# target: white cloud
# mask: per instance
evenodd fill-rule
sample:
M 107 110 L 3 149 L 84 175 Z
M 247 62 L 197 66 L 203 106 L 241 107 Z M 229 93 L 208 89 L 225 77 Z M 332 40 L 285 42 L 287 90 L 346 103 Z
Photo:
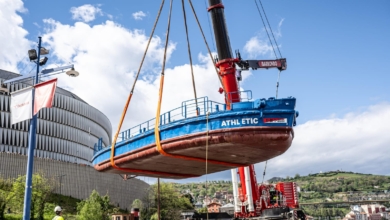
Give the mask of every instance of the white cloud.
M 70 11 L 72 14 L 72 19 L 76 20 L 80 20 L 85 22 L 89 22 L 94 20 L 96 15 L 102 15 L 102 12 L 100 8 L 89 4 L 86 4 L 79 7 L 72 7 Z
M 249 54 L 249 58 L 255 58 L 259 56 L 266 56 L 264 55 L 270 56 L 271 53 L 273 53 L 272 47 L 267 41 L 260 39 L 260 36 L 254 36 L 256 37 L 252 37 L 249 41 L 247 41 L 244 47 L 244 51 Z
M 351 112 L 340 118 L 332 118 L 314 121 L 309 121 L 295 128 L 295 138 L 291 147 L 286 153 L 269 161 L 267 169 L 269 174 L 268 178 L 275 176 L 293 176 L 298 173 L 306 175 L 310 173 L 339 170 L 387 175 L 390 175 L 389 165 L 390 157 L 390 135 L 388 134 L 390 130 L 390 103 L 384 103 L 368 107 L 364 112 Z M 264 168 L 264 164 L 256 166 L 259 174 Z
M 143 11 L 139 11 L 132 14 L 132 15 L 135 20 L 142 20 L 146 15 Z
M 0 1 L 0 6 L 1 10 L 0 15 L 0 26 L 2 30 L 0 33 L 1 50 L 0 57 L 0 68 L 9 71 L 18 72 L 17 68 L 17 64 L 23 60 L 27 61 L 27 50 L 31 49 L 34 46 L 25 38 L 28 33 L 23 27 L 23 20 L 18 13 L 23 13 L 27 11 L 24 7 L 22 1 L 16 0 L 11 1 Z
M 244 47 L 244 51 L 248 54 L 250 58 L 256 58 L 259 56 L 265 56 L 274 58 L 275 54 L 270 41 L 264 29 L 262 33 L 260 33 L 253 37 L 248 41 L 246 43 Z M 279 54 L 277 50 L 277 46 L 281 47 L 281 45 L 280 44 L 276 44 L 275 40 L 277 40 L 282 37 L 281 30 L 282 25 L 284 21 L 282 18 L 278 24 L 277 31 L 272 34 L 270 30 L 268 30 L 268 33 L 272 40 L 272 43 L 275 49 L 275 51 L 278 55 L 279 57 Z
M 65 87 L 108 116 L 112 123 L 115 132 L 126 100 L 129 93 L 144 52 L 148 38 L 141 30 L 128 30 L 111 21 L 98 25 L 91 26 L 85 23 L 77 22 L 73 25 L 66 25 L 51 19 L 45 20 L 47 33 L 43 37 L 43 41 L 50 46 L 52 54 L 58 59 L 58 63 L 74 63 L 76 68 L 80 72 L 80 76 L 76 78 L 68 78 L 65 74 L 59 75 L 59 86 Z M 123 126 L 122 130 L 143 122 L 154 117 L 156 110 L 161 66 L 163 55 L 163 40 L 156 36 L 152 41 L 139 79 L 137 83 L 127 116 Z M 189 65 L 185 64 L 165 71 L 165 78 L 164 95 L 162 107 L 162 112 L 167 111 L 180 106 L 182 101 L 194 98 Z M 198 97 L 205 96 L 223 101 L 223 97 L 217 91 L 219 87 L 219 82 L 211 61 L 205 61 L 206 57 L 199 55 L 200 64 L 194 66 Z M 175 43 L 170 43 L 168 51 L 168 60 L 175 48 Z
M 278 27 L 277 32 L 274 32 L 276 39 L 280 38 L 281 37 L 282 37 L 281 27 L 282 27 L 284 20 L 285 19 L 281 19 L 279 23 L 278 22 Z

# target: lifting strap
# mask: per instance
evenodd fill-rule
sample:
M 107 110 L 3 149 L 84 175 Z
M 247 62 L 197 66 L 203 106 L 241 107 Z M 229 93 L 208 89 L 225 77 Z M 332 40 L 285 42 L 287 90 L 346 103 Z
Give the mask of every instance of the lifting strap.
M 158 101 L 156 114 L 155 121 L 155 138 L 156 148 L 159 153 L 165 156 L 174 158 L 179 159 L 189 160 L 193 161 L 206 162 L 206 160 L 202 158 L 191 157 L 182 155 L 176 155 L 165 152 L 161 145 L 160 134 L 159 129 L 160 119 L 161 107 L 163 91 L 164 83 L 166 56 L 166 52 L 167 50 L 170 30 L 170 26 L 172 7 L 172 0 L 171 0 L 168 20 L 168 24 L 166 37 L 164 55 L 162 69 L 160 79 L 160 84 Z M 212 160 L 208 160 L 209 163 L 235 167 L 245 166 L 244 164 L 240 164 L 224 162 L 222 161 Z
M 144 170 L 136 169 L 124 168 L 118 167 L 115 163 L 114 159 L 115 153 L 115 147 L 116 141 L 118 137 L 125 117 L 127 112 L 128 107 L 130 103 L 132 96 L 133 95 L 135 86 L 141 70 L 152 38 L 159 19 L 165 0 L 162 0 L 162 2 L 157 16 L 155 21 L 154 26 L 149 38 L 146 49 L 143 55 L 142 60 L 135 79 L 131 90 L 127 100 L 121 116 L 117 131 L 116 130 L 115 136 L 112 143 L 111 148 L 110 164 L 114 169 L 124 171 L 126 172 L 139 173 L 155 175 L 171 176 L 186 177 L 194 177 L 194 175 L 190 175 L 173 173 L 161 172 Z

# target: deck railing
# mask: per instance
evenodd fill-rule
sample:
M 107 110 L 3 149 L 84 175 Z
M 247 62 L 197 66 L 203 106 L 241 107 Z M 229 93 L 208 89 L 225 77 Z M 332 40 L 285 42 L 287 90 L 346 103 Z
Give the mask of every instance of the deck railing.
M 246 90 L 244 91 L 230 92 L 225 94 L 225 99 L 227 99 L 229 103 L 240 102 L 246 102 L 252 100 L 252 91 L 250 90 Z M 233 98 L 236 97 L 238 98 Z
M 169 124 L 173 122 L 185 119 L 192 118 L 205 115 L 209 112 L 212 113 L 226 110 L 226 105 L 224 104 L 209 100 L 208 101 L 208 97 L 201 97 L 197 99 L 197 107 L 196 104 L 195 99 L 184 101 L 180 107 L 174 109 L 164 113 L 160 115 L 160 126 Z M 122 131 L 118 137 L 116 143 L 131 139 L 150 130 L 154 130 L 155 122 L 155 117 L 145 122 L 126 130 Z M 94 154 L 104 148 L 103 144 L 101 140 L 94 146 Z
M 202 97 L 197 99 L 198 106 L 196 106 L 195 99 L 190 100 L 182 102 L 181 107 L 176 108 L 160 115 L 160 125 L 166 125 L 179 120 L 191 118 L 197 116 L 197 107 L 198 109 L 199 116 L 206 115 L 207 112 L 215 112 L 225 110 L 225 104 L 220 103 L 209 100 L 208 101 L 208 97 Z M 118 137 L 117 142 L 123 141 L 131 138 L 148 131 L 154 129 L 155 123 L 155 117 L 143 123 L 121 132 L 120 136 Z
M 209 100 L 207 96 L 195 99 L 184 101 L 180 107 L 174 109 L 164 113 L 160 115 L 160 126 L 169 124 L 173 122 L 185 119 L 192 118 L 199 116 L 204 116 L 208 112 L 212 113 L 222 111 L 226 111 L 226 104 L 221 103 Z M 153 130 L 155 125 L 155 117 L 145 122 L 126 130 L 122 131 L 118 137 L 116 143 L 131 139 L 150 130 Z M 238 101 L 243 102 L 250 101 L 252 98 L 252 94 L 251 90 L 235 92 L 238 93 L 239 100 L 232 100 L 233 94 L 234 93 L 230 93 L 225 96 L 229 101 L 230 103 Z M 102 141 L 99 138 L 99 142 L 94 146 L 94 153 L 95 153 L 105 148 Z

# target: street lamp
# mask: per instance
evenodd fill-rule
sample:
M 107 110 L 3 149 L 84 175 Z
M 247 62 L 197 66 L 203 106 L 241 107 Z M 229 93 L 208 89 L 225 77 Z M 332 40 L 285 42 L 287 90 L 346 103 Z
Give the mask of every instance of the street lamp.
M 29 134 L 28 145 L 28 156 L 26 176 L 26 180 L 23 215 L 23 220 L 29 220 L 30 218 L 31 197 L 32 191 L 32 174 L 33 170 L 34 150 L 36 143 L 37 114 L 34 114 L 30 122 Z M 29 59 L 37 64 L 37 69 L 35 74 L 29 74 L 22 76 L 17 77 L 6 81 L 3 83 L 10 83 L 32 78 L 36 78 L 33 81 L 33 86 L 39 82 L 39 76 L 44 75 L 49 75 L 50 73 L 62 71 L 70 68 L 72 69 L 66 73 L 70 76 L 77 76 L 80 74 L 74 70 L 74 65 L 72 65 L 56 68 L 42 70 L 42 72 L 39 72 L 39 66 L 45 65 L 48 59 L 47 57 L 41 60 L 40 55 L 48 54 L 50 52 L 43 47 L 41 47 L 41 37 L 37 37 L 39 38 L 38 45 L 38 52 L 34 49 L 28 51 Z M 35 91 L 33 88 L 32 93 L 32 109 L 34 109 L 34 97 Z
M 40 77 L 54 75 L 61 73 L 63 73 L 65 69 L 71 69 L 71 70 L 64 72 L 68 75 L 72 77 L 77 77 L 79 74 L 79 72 L 74 69 L 74 65 L 73 64 L 69 65 L 60 67 L 47 69 L 43 69 L 42 71 L 37 74 L 36 73 L 28 74 L 10 79 L 3 82 L 4 85 L 10 83 L 12 83 L 24 81 L 31 78 L 35 78 L 36 76 Z

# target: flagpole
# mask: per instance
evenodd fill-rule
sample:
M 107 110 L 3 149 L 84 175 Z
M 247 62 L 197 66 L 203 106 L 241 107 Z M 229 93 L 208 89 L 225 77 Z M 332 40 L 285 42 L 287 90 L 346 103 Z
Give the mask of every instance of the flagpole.
M 32 180 L 33 166 L 34 154 L 34 150 L 36 143 L 36 130 L 37 118 L 37 114 L 35 114 L 30 121 L 29 135 L 28 144 L 28 156 L 26 176 L 26 181 L 24 201 L 23 218 L 23 220 L 29 220 L 30 218 L 31 199 L 32 191 Z M 41 47 L 41 37 L 39 36 L 38 48 L 37 55 L 37 69 L 35 77 L 35 79 L 33 79 L 33 85 L 37 84 L 38 82 L 39 66 Z M 34 109 L 34 102 L 35 90 L 33 87 L 32 94 L 32 112 Z

